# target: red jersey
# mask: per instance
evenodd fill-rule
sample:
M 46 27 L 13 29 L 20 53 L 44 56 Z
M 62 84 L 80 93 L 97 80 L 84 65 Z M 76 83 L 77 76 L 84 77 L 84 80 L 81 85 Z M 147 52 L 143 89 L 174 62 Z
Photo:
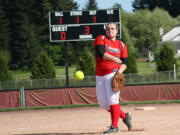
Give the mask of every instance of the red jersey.
M 127 48 L 126 46 L 122 41 L 118 40 L 114 41 L 109 39 L 105 36 L 103 35 L 99 35 L 96 39 L 94 43 L 94 48 L 97 45 L 104 45 L 105 47 L 105 52 L 112 55 L 117 57 L 118 58 L 126 58 L 128 57 Z M 104 60 L 98 57 L 96 57 L 96 75 L 98 76 L 102 76 L 112 73 L 112 72 L 116 72 L 120 66 L 120 64 L 117 64 L 113 61 L 108 60 Z

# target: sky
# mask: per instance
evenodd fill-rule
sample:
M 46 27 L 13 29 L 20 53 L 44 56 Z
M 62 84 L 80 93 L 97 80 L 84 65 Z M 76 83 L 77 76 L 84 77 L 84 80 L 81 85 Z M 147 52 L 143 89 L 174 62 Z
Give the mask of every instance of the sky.
M 121 4 L 122 8 L 126 11 L 128 12 L 132 12 L 133 8 L 132 7 L 132 2 L 135 0 L 96 0 L 97 4 L 98 4 L 98 8 L 101 9 L 106 9 L 110 8 L 116 3 Z M 76 1 L 80 6 L 80 11 L 88 1 L 89 0 L 73 0 Z

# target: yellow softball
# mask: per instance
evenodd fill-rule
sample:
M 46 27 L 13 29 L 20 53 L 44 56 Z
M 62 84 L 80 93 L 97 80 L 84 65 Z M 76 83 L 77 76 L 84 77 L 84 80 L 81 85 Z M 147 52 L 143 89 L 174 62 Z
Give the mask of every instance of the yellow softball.
M 84 73 L 83 72 L 79 70 L 80 71 L 76 71 L 75 74 L 75 76 L 76 80 L 83 80 L 84 78 Z

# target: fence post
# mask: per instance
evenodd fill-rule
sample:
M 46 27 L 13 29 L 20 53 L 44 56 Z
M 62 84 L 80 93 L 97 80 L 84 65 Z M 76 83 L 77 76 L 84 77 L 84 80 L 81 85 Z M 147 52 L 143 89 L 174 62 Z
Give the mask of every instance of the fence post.
M 20 103 L 21 101 L 21 106 L 22 108 L 26 107 L 25 99 L 25 95 L 24 88 L 25 87 L 20 88 L 20 101 L 21 99 Z
M 33 88 L 33 84 L 32 79 L 30 80 L 31 88 Z
M 157 76 L 158 72 L 155 72 L 156 76 L 156 82 L 158 82 L 158 74 Z
M 176 80 L 176 65 L 174 63 L 174 80 Z
M 44 79 L 46 80 L 46 89 L 48 85 L 48 84 L 47 80 L 48 82 L 48 79 Z
M 145 74 L 146 73 L 141 74 L 143 75 L 143 83 L 145 83 L 145 78 L 144 80 L 145 76 L 144 78 Z

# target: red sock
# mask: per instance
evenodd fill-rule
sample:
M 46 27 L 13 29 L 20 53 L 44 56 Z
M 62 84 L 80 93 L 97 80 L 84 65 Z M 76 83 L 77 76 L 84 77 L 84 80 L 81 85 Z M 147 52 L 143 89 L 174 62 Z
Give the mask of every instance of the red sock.
M 119 104 L 115 104 L 110 106 L 111 118 L 112 124 L 116 129 L 118 127 L 118 123 L 120 114 L 120 105 Z
M 119 106 L 120 110 L 120 119 L 121 117 L 124 121 L 125 117 L 126 117 L 124 112 L 122 111 L 120 107 Z

